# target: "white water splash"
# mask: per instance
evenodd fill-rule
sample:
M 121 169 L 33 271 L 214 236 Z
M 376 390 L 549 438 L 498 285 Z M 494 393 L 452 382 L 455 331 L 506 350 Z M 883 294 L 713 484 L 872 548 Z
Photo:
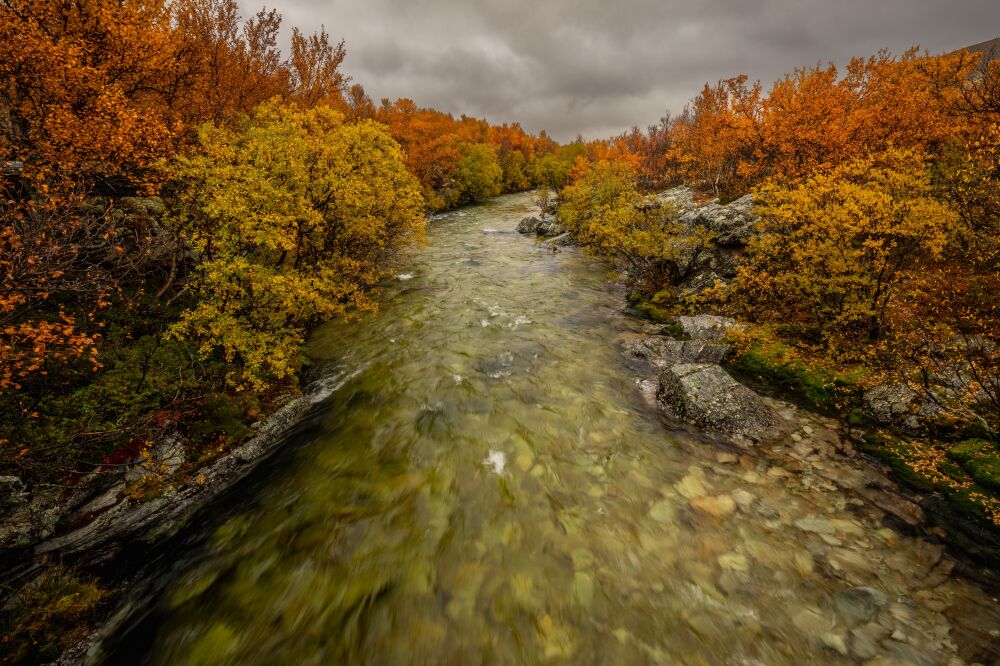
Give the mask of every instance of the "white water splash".
M 503 476 L 506 463 L 506 457 L 504 452 L 495 450 L 490 450 L 489 454 L 482 462 L 483 466 L 491 467 L 493 472 L 499 476 Z
M 452 377 L 454 381 L 456 384 L 460 384 L 463 382 L 463 378 L 461 375 L 457 374 L 453 374 Z
M 413 279 L 414 275 L 411 273 L 401 273 L 396 276 L 398 280 L 403 281 L 409 280 Z

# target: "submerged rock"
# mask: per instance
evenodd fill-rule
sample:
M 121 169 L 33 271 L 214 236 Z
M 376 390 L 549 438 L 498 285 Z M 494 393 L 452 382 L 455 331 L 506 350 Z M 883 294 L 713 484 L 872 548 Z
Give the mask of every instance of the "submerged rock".
M 836 610 L 845 623 L 851 627 L 871 621 L 888 602 L 886 594 L 878 590 L 868 587 L 855 587 L 837 593 L 833 599 L 833 604 Z
M 574 243 L 572 236 L 569 232 L 565 232 L 553 237 L 546 241 L 550 245 L 562 247 L 568 246 Z
M 758 395 L 735 380 L 719 366 L 710 364 L 679 364 L 666 370 L 660 375 L 657 399 L 662 410 L 670 417 L 713 431 L 728 434 L 738 434 L 757 439 L 778 424 L 778 416 Z

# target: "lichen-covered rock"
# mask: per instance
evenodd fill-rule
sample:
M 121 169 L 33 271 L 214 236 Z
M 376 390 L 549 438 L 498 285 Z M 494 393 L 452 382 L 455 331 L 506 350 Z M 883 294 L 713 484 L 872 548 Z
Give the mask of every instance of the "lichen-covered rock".
M 26 497 L 24 484 L 19 477 L 13 476 L 0 476 L 0 511 L 4 511 L 15 505 L 24 502 Z
M 645 360 L 657 367 L 661 368 L 684 363 L 721 363 L 729 354 L 731 350 L 730 345 L 702 340 L 674 340 L 658 336 L 651 336 L 628 344 L 625 349 L 626 355 L 632 358 Z
M 669 205 L 677 214 L 682 214 L 698 205 L 695 200 L 695 195 L 694 191 L 687 187 L 676 187 L 658 194 L 655 198 L 663 205 Z
M 566 229 L 557 222 L 554 218 L 548 217 L 544 217 L 537 226 L 536 231 L 537 235 L 541 237 L 552 237 L 561 235 L 566 233 Z
M 679 364 L 669 368 L 660 375 L 657 396 L 659 406 L 667 416 L 714 432 L 760 438 L 778 425 L 778 416 L 757 394 L 736 381 L 716 364 Z
M 885 384 L 873 387 L 863 394 L 863 413 L 878 424 L 896 426 L 908 432 L 919 434 L 925 432 L 928 423 L 941 413 L 941 407 L 934 402 L 904 384 Z
M 542 222 L 542 220 L 535 216 L 529 216 L 522 219 L 518 224 L 516 228 L 517 232 L 523 234 L 536 233 L 539 226 Z
M 728 331 L 743 328 L 740 324 L 731 318 L 714 315 L 701 314 L 693 316 L 680 316 L 675 319 L 685 335 L 693 340 L 697 340 L 717 342 L 722 339 Z
M 754 205 L 752 195 L 746 195 L 728 204 L 713 202 L 687 210 L 678 217 L 678 222 L 689 228 L 702 227 L 712 232 L 716 244 L 722 246 L 744 246 L 754 233 L 758 218 L 753 211 Z
M 161 217 L 165 212 L 166 208 L 163 200 L 158 197 L 124 197 L 116 200 L 116 205 L 127 212 L 133 214 L 146 215 L 150 217 L 157 218 Z

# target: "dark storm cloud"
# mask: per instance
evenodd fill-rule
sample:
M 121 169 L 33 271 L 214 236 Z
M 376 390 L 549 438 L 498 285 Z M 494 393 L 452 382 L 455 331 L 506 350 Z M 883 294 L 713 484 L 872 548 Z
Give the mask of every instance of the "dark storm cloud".
M 633 0 L 629 1 L 551 0 L 273 0 L 288 24 L 315 31 L 322 23 L 333 37 L 347 40 L 348 57 L 343 68 L 376 99 L 410 97 L 420 105 L 502 121 L 519 121 L 532 132 L 545 128 L 559 140 L 569 140 L 579 132 L 589 139 L 614 134 L 632 126 L 655 122 L 667 108 L 677 113 L 704 83 L 744 72 L 768 85 L 793 67 L 826 62 L 845 63 L 851 56 L 872 54 L 882 47 L 898 53 L 915 44 L 934 52 L 946 51 L 1000 35 L 1000 0 Z M 252 0 L 242 0 L 245 10 L 252 8 Z

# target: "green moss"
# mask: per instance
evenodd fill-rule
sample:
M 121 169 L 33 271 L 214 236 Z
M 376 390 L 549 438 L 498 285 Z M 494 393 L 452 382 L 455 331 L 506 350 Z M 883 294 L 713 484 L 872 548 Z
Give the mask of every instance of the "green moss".
M 993 490 L 1000 490 L 1000 458 L 994 445 L 984 439 L 972 439 L 961 442 L 948 450 L 948 456 L 952 459 L 959 462 L 961 466 L 978 485 Z
M 971 439 L 959 443 L 951 448 L 948 452 L 949 457 L 962 463 L 969 461 L 986 452 L 992 451 L 993 447 L 989 442 L 979 439 Z
M 667 323 L 673 321 L 674 315 L 670 310 L 662 308 L 648 301 L 643 301 L 634 304 L 634 309 L 641 314 L 656 322 L 663 323 Z
M 843 372 L 800 361 L 793 356 L 787 346 L 771 342 L 756 342 L 741 356 L 736 359 L 735 366 L 738 371 L 748 374 L 766 383 L 802 396 L 815 405 L 827 408 L 843 408 L 857 402 L 861 392 L 859 381 L 863 371 L 859 369 Z
M 915 469 L 913 463 L 916 458 L 916 450 L 910 442 L 894 439 L 888 439 L 870 432 L 862 441 L 860 447 L 863 451 L 871 455 L 891 468 L 896 477 L 915 489 L 927 492 L 938 491 L 943 489 L 937 481 Z

